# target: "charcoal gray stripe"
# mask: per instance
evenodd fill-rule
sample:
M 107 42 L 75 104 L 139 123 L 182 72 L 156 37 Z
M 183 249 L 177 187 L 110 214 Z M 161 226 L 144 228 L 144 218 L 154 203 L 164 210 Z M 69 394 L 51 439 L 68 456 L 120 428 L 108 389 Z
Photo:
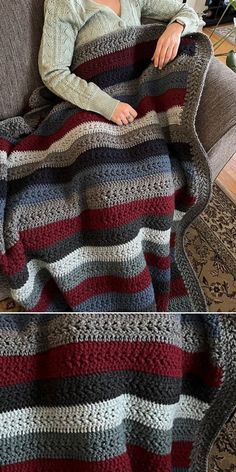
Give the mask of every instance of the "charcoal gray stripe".
M 180 393 L 186 395 L 192 396 L 200 400 L 210 402 L 213 398 L 215 389 L 207 386 L 196 376 L 192 373 L 187 374 L 182 378 L 177 378 L 142 372 L 129 370 L 125 371 L 101 372 L 90 374 L 86 374 L 58 379 L 41 380 L 20 384 L 0 387 L 0 412 L 9 411 L 28 407 L 43 406 L 71 406 L 75 404 L 94 403 L 114 398 L 126 393 L 132 394 L 147 400 L 153 401 L 164 404 L 173 404 L 178 402 Z
M 163 178 L 163 173 L 167 174 L 180 172 L 176 167 L 173 171 L 171 164 L 166 162 L 166 156 L 159 156 L 156 154 L 149 157 L 143 162 L 138 162 L 134 170 L 133 162 L 123 163 L 121 168 L 120 163 L 112 163 L 112 169 L 110 164 L 99 164 L 92 166 L 88 169 L 67 168 L 66 174 L 60 170 L 54 169 L 52 174 L 51 169 L 43 169 L 37 172 L 37 180 L 35 175 L 22 179 L 16 183 L 15 181 L 11 182 L 9 186 L 9 198 L 11 198 L 11 204 L 18 201 L 24 194 L 20 196 L 19 194 L 25 191 L 25 187 L 27 184 L 27 197 L 21 200 L 23 204 L 30 200 L 36 203 L 43 197 L 42 192 L 44 192 L 44 199 L 46 196 L 46 188 L 48 185 L 48 201 L 50 198 L 50 193 L 55 192 L 55 197 L 62 186 L 63 192 L 68 193 L 67 187 L 72 183 L 72 189 L 78 191 L 83 191 L 88 188 L 102 183 L 119 182 L 127 181 L 136 179 L 140 181 L 140 175 L 143 179 L 145 176 L 156 175 L 157 180 Z M 59 176 L 59 171 L 63 175 Z
M 163 133 L 158 132 L 157 123 L 152 124 L 148 124 L 143 127 L 126 132 L 122 137 L 122 149 L 121 146 L 121 138 L 117 131 L 117 135 L 110 135 L 104 127 L 101 141 L 101 130 L 102 124 L 99 123 L 100 130 L 93 129 L 93 133 L 83 134 L 77 139 L 74 137 L 69 153 L 68 149 L 60 150 L 60 154 L 56 151 L 51 150 L 48 159 L 45 163 L 45 167 L 54 167 L 60 169 L 74 164 L 78 157 L 83 155 L 83 159 L 80 164 L 80 168 L 94 166 L 99 160 L 99 163 L 109 163 L 117 155 L 116 163 L 120 162 L 120 153 L 124 150 L 124 158 L 122 154 L 122 164 L 134 158 L 135 162 L 144 161 L 143 156 L 151 155 L 155 154 L 162 155 L 166 153 L 166 144 L 164 140 L 160 135 L 164 134 L 172 137 L 172 141 L 176 141 L 177 146 L 183 148 L 189 148 L 189 144 L 184 142 L 178 143 L 179 133 L 179 125 L 174 124 L 162 127 Z M 32 174 L 32 172 L 40 169 L 40 162 L 30 163 L 9 168 L 9 180 L 19 179 Z M 104 150 L 102 158 L 96 161 L 94 155 L 99 152 L 99 148 Z M 145 146 L 145 153 L 142 152 L 142 146 Z M 184 158 L 185 153 L 181 153 L 181 159 Z M 85 157 L 89 153 L 89 160 Z M 106 142 L 106 148 L 104 148 L 104 142 Z M 139 151 L 137 154 L 137 146 Z
M 6 438 L 0 441 L 1 455 L 1 463 L 5 465 L 37 458 L 60 458 L 77 459 L 89 461 L 97 461 L 102 460 L 123 454 L 126 451 L 127 443 L 138 445 L 155 454 L 165 455 L 171 452 L 172 441 L 192 441 L 196 433 L 199 424 L 198 420 L 177 418 L 175 422 L 173 430 L 164 431 L 151 428 L 134 421 L 126 420 L 116 428 L 105 431 L 98 431 L 94 433 L 70 433 L 70 435 L 63 433 L 38 433 L 21 435 L 10 438 Z

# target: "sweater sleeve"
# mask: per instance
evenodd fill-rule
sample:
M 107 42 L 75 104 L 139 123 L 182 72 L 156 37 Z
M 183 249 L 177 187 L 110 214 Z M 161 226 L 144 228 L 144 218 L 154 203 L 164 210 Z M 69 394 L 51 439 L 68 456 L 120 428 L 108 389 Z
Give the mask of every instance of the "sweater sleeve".
M 182 32 L 181 31 L 181 36 L 197 31 L 200 23 L 200 19 L 194 9 L 185 3 L 181 1 L 173 0 L 139 0 L 141 8 L 141 16 L 151 17 L 158 20 L 162 21 L 168 21 L 168 25 L 172 23 L 177 19 L 178 19 L 184 22 L 185 26 Z
M 75 41 L 78 33 L 81 26 L 79 18 L 78 11 L 76 11 L 75 0 L 45 0 L 44 13 L 44 23 L 38 59 L 39 72 L 46 87 L 58 96 L 67 101 L 83 109 L 93 111 L 99 113 L 109 120 L 111 119 L 113 112 L 119 102 L 120 101 L 113 98 L 92 82 L 88 82 L 72 73 L 70 69 L 74 52 Z

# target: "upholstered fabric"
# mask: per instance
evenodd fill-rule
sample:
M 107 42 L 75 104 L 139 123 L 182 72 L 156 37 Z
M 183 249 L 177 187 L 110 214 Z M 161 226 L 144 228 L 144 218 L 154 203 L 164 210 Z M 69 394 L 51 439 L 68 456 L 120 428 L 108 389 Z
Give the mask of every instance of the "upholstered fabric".
M 213 179 L 215 178 L 230 158 L 236 151 L 236 74 L 216 58 L 212 57 L 208 72 L 199 107 L 196 120 L 196 128 L 200 139 L 208 153 Z
M 38 51 L 41 37 L 43 20 L 43 6 L 44 0 L 0 0 L 0 16 L 1 20 L 0 35 L 1 66 L 0 71 L 0 120 L 20 114 L 27 103 L 30 93 L 41 81 L 38 71 L 37 62 Z

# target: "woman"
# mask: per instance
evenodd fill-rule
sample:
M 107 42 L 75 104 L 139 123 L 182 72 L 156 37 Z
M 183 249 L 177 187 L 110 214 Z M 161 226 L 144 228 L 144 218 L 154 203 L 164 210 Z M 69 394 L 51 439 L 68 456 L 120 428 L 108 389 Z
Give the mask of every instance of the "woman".
M 130 26 L 141 26 L 141 16 L 151 17 L 155 19 L 169 21 L 165 30 L 157 42 L 156 48 L 151 59 L 155 67 L 160 69 L 175 58 L 177 54 L 181 36 L 197 31 L 199 24 L 199 19 L 194 9 L 178 0 L 62 0 L 45 0 L 45 19 L 39 55 L 39 71 L 45 85 L 58 96 L 83 109 L 96 112 L 120 126 L 133 122 L 137 115 L 136 110 L 129 105 L 113 98 L 103 91 L 95 83 L 85 81 L 71 72 L 70 67 L 73 57 L 75 46 L 84 44 L 104 34 Z

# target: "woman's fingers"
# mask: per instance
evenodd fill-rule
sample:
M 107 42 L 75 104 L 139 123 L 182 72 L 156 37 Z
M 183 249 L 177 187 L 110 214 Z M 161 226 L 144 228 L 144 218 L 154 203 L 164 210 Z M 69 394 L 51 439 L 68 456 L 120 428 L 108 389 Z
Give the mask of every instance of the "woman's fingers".
M 176 45 L 170 45 L 162 48 L 158 56 L 157 52 L 152 58 L 153 61 L 154 59 L 154 66 L 159 68 L 160 69 L 164 67 L 165 65 L 176 57 L 178 52 L 178 46 Z
M 132 117 L 135 118 L 136 118 L 138 114 L 136 110 L 131 107 L 129 112 Z
M 112 121 L 120 126 L 125 125 L 132 123 L 137 116 L 138 114 L 136 110 L 127 103 L 121 102 L 115 107 L 115 108 L 111 118 L 111 122 Z
M 122 123 L 126 125 L 127 124 L 129 123 L 127 118 L 125 114 L 123 113 L 121 113 L 121 117 Z
M 153 55 L 151 60 L 152 60 L 155 67 L 162 69 L 165 65 L 176 57 L 178 50 L 181 38 L 179 31 L 176 32 L 174 27 L 171 25 L 165 31 L 162 35 L 157 42 L 155 51 Z
M 159 67 L 159 59 L 162 47 L 162 43 L 159 41 L 158 41 L 156 49 L 153 56 L 154 64 L 155 67 Z
M 173 52 L 174 48 L 173 46 L 169 46 L 171 47 L 167 48 L 163 64 L 163 67 L 174 58 Z

